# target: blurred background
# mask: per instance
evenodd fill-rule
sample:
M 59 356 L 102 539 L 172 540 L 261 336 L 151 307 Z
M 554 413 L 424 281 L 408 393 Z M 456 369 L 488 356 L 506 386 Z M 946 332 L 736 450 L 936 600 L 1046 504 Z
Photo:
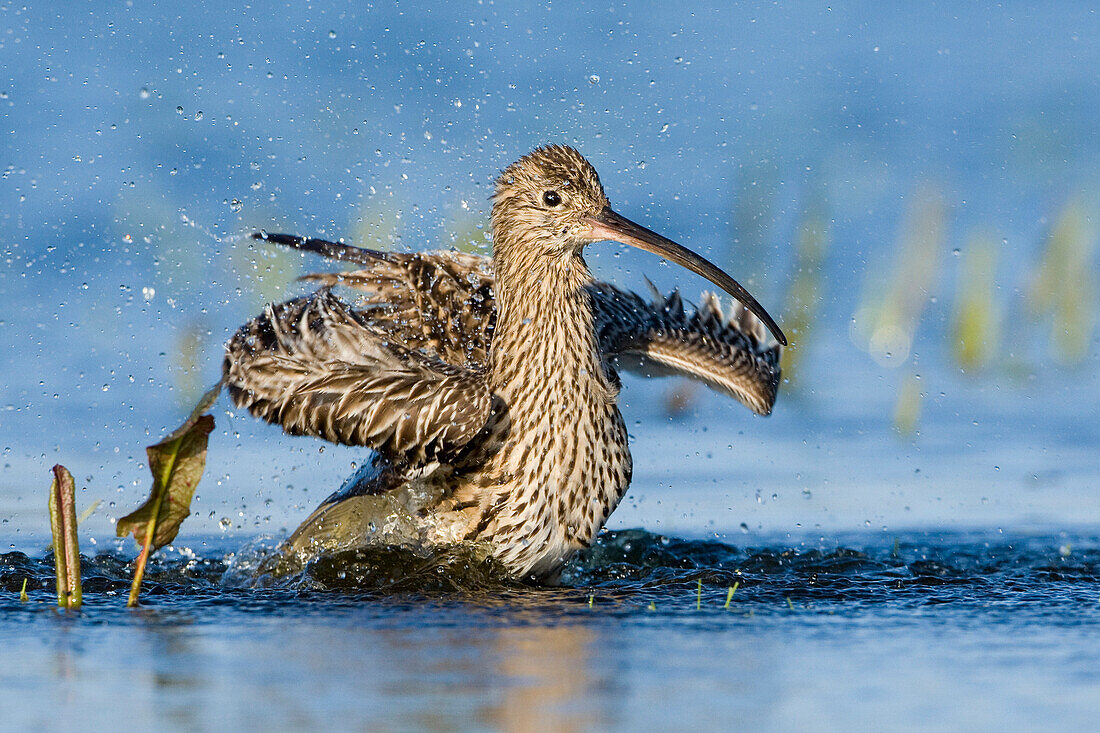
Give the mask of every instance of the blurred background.
M 1097 216 L 1100 212 L 1100 22 L 1087 3 L 893 6 L 864 2 L 842 9 L 806 3 L 685 8 L 681 6 L 483 3 L 464 8 L 407 4 L 255 5 L 246 11 L 163 3 L 94 3 L 65 8 L 0 4 L 0 303 L 0 374 L 0 540 L 13 547 L 38 550 L 47 531 L 46 494 L 54 462 L 74 471 L 80 508 L 101 502 L 84 526 L 96 543 L 111 542 L 114 520 L 143 500 L 150 482 L 143 449 L 181 421 L 201 392 L 219 378 L 223 342 L 263 305 L 307 291 L 295 278 L 327 264 L 241 238 L 259 227 L 402 251 L 454 247 L 489 253 L 486 225 L 491 182 L 501 168 L 541 143 L 569 142 L 591 158 L 617 210 L 726 266 L 779 320 L 794 343 L 784 356 L 785 381 L 773 417 L 757 419 L 732 401 L 686 383 L 628 379 L 621 400 L 634 439 L 635 481 L 610 524 L 743 542 L 743 534 L 824 537 L 846 532 L 971 527 L 1021 532 L 1100 524 L 1100 400 L 1097 337 Z M 280 534 L 336 488 L 364 452 L 292 437 L 233 410 L 224 397 L 186 536 Z M 695 301 L 706 282 L 648 255 L 607 243 L 589 249 L 599 277 L 643 291 L 646 277 Z

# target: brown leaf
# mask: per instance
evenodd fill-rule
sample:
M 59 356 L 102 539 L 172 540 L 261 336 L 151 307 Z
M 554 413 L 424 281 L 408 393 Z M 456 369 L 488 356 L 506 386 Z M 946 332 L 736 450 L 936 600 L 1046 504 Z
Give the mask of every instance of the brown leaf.
M 150 552 L 171 542 L 176 536 L 182 523 L 190 513 L 190 507 L 194 492 L 205 467 L 208 436 L 214 429 L 214 418 L 209 415 L 196 415 L 209 407 L 211 392 L 215 398 L 218 392 L 211 390 L 184 424 L 161 442 L 146 449 L 154 481 L 150 496 L 143 505 L 117 522 L 116 534 L 121 537 L 131 532 L 139 545 L 145 546 L 151 520 L 153 533 Z

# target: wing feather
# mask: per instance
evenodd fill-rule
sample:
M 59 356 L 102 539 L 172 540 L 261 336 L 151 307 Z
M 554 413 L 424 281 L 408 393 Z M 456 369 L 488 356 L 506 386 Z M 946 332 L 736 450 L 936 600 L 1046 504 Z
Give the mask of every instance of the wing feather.
M 223 370 L 226 384 L 235 403 L 292 434 L 310 434 L 337 443 L 372 447 L 394 462 L 416 465 L 449 458 L 469 442 L 484 426 L 489 417 L 492 399 L 482 371 L 450 365 L 433 356 L 408 349 L 373 328 L 366 319 L 324 288 L 311 295 L 270 307 L 243 327 L 228 344 Z
M 590 287 L 596 307 L 596 324 L 602 350 L 618 367 L 647 376 L 682 375 L 698 380 L 737 399 L 758 414 L 769 415 L 776 399 L 780 376 L 780 346 L 771 337 L 763 323 L 739 303 L 734 303 L 727 318 L 716 295 L 704 293 L 703 303 L 691 313 L 685 312 L 678 290 L 650 301 L 605 283 L 598 283 Z

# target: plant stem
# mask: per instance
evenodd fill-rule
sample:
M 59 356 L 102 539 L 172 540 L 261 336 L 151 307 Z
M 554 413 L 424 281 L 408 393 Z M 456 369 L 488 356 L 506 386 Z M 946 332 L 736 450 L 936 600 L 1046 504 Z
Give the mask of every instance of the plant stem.
M 151 545 L 155 533 L 161 506 L 167 493 L 168 481 L 176 461 L 176 456 L 173 456 L 164 469 L 158 481 L 160 491 L 155 499 L 150 518 L 147 525 L 142 549 L 135 562 L 134 576 L 127 604 L 128 608 L 136 607 L 148 559 L 151 552 Z
M 81 572 L 75 505 L 74 484 L 71 473 L 63 466 L 59 464 L 52 468 L 54 476 L 50 491 L 49 503 L 57 585 L 58 606 L 65 608 L 79 608 L 82 603 Z
M 735 581 L 734 585 L 729 588 L 726 601 L 724 605 L 724 609 L 729 609 L 731 601 L 735 593 L 739 586 L 739 581 Z

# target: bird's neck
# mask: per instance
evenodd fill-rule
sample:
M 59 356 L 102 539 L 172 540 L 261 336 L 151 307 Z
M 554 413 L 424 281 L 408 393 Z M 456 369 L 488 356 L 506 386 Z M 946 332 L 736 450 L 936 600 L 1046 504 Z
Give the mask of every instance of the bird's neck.
M 557 257 L 535 256 L 521 259 L 498 255 L 494 257 L 496 281 L 497 319 L 490 353 L 491 381 L 494 391 L 506 398 L 517 390 L 532 388 L 539 390 L 586 381 L 585 377 L 602 378 L 591 298 L 585 287 L 594 281 L 580 253 L 569 253 Z
M 616 404 L 617 390 L 605 370 L 594 327 L 595 313 L 588 287 L 593 277 L 579 254 L 512 260 L 506 251 L 495 255 L 497 319 L 490 352 L 490 387 L 505 407 L 494 427 L 498 447 L 484 471 L 489 493 L 480 495 L 485 514 L 478 515 L 480 531 L 498 545 L 497 558 L 522 574 L 542 574 L 560 566 L 575 549 L 589 545 L 629 485 L 631 466 L 625 426 Z

